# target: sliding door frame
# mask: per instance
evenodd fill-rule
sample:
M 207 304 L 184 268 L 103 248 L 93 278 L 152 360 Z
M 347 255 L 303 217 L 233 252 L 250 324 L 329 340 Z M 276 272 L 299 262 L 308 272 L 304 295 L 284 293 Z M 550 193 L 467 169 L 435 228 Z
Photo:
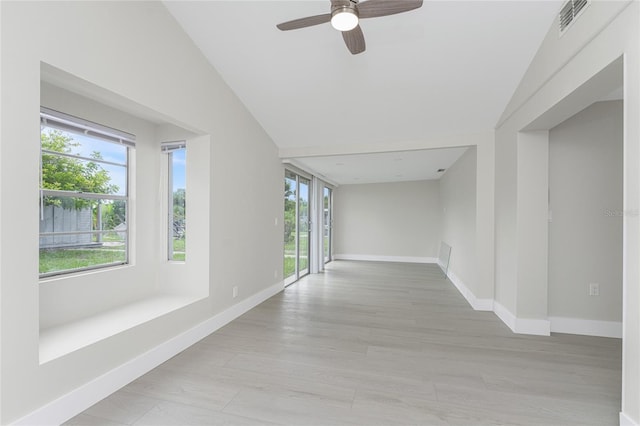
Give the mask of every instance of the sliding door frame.
M 333 187 L 325 183 L 322 186 L 322 255 L 323 263 L 326 264 L 333 260 L 332 252 L 333 238 Z M 326 207 L 325 204 L 325 192 L 328 192 L 327 200 L 328 200 Z M 325 248 L 325 238 L 329 239 L 327 245 Z
M 285 167 L 285 182 L 288 180 L 295 183 L 295 187 L 290 189 L 295 195 L 295 224 L 292 231 L 295 232 L 294 269 L 293 274 L 287 276 L 286 266 L 287 258 L 291 253 L 287 254 L 287 241 L 285 241 L 284 263 L 283 274 L 285 287 L 290 285 L 311 272 L 311 261 L 314 250 L 311 242 L 313 234 L 311 216 L 315 204 L 312 197 L 314 185 L 314 177 L 296 169 Z M 301 253 L 301 229 L 306 229 L 303 234 L 306 234 L 306 253 Z M 300 216 L 300 209 L 301 201 L 306 201 L 307 205 L 307 210 L 306 219 Z M 306 200 L 301 200 L 301 185 L 307 185 Z M 306 266 L 301 270 L 301 257 L 306 256 Z M 301 227 L 301 220 L 306 220 L 306 225 Z M 285 228 L 287 225 L 285 216 Z M 291 197 L 287 198 L 291 201 Z

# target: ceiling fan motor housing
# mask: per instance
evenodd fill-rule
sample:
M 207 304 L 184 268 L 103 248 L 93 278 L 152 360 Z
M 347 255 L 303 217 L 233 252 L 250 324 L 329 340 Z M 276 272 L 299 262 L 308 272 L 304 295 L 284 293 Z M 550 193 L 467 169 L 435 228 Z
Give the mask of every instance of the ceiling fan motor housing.
M 357 5 L 359 1 L 355 0 L 331 0 L 332 5 L 331 10 L 331 14 L 334 15 L 344 11 L 348 11 L 357 15 L 358 15 Z

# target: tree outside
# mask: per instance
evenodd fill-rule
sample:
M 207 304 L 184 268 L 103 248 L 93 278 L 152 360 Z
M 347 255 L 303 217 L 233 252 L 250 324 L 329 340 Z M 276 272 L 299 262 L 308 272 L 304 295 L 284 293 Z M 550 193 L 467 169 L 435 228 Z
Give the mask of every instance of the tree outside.
M 172 250 L 170 254 L 170 259 L 177 261 L 186 261 L 186 234 L 187 230 L 186 217 L 186 147 L 182 147 L 171 151 L 169 166 L 171 170 L 172 181 L 170 183 L 170 187 L 172 191 L 172 214 L 171 221 L 172 233 L 171 237 L 172 243 Z
M 309 190 L 310 182 L 302 178 L 297 179 L 296 175 L 288 174 L 285 174 L 284 197 L 284 279 L 288 278 L 296 273 L 296 259 L 298 262 L 298 267 L 301 272 L 308 268 L 309 234 Z
M 106 169 L 95 162 L 69 157 L 46 153 L 42 153 L 42 189 L 48 189 L 103 194 L 114 194 L 119 191 L 119 187 L 111 182 L 111 177 Z M 41 145 L 43 150 L 56 152 L 69 155 L 78 155 L 73 149 L 81 146 L 79 142 L 74 141 L 69 135 L 57 130 L 50 129 L 46 132 L 41 132 Z M 52 205 L 62 207 L 66 209 L 81 209 L 95 206 L 99 201 L 84 198 L 56 197 L 44 197 L 44 205 Z M 107 215 L 108 223 L 113 223 L 120 219 L 119 224 L 124 220 L 124 203 L 120 201 L 120 206 L 111 206 Z M 101 153 L 94 150 L 90 155 L 94 160 L 103 160 Z
M 40 264 L 40 273 L 80 268 L 100 264 L 122 261 L 126 260 L 123 237 L 117 231 L 118 226 L 126 226 L 126 202 L 121 200 L 102 200 L 85 197 L 55 196 L 44 196 L 43 201 L 43 213 L 47 212 L 47 222 L 41 222 L 41 231 L 54 232 L 53 236 L 41 237 Z M 46 190 L 55 190 L 109 195 L 118 193 L 120 189 L 118 185 L 112 182 L 112 176 L 102 165 L 102 153 L 94 151 L 87 156 L 90 160 L 79 158 L 81 143 L 75 140 L 67 133 L 46 127 L 41 133 L 41 146 L 43 151 L 41 160 L 42 188 Z M 71 228 L 63 231 L 89 231 L 85 234 L 55 236 L 59 225 L 55 221 Z M 86 216 L 88 221 L 80 228 L 80 216 Z M 92 234 L 92 230 L 111 230 L 114 232 Z M 105 245 L 103 238 L 107 241 L 113 242 Z
M 295 186 L 295 179 L 291 179 L 285 176 L 284 197 L 284 278 L 287 278 L 295 273 L 296 247 L 296 190 L 291 188 Z

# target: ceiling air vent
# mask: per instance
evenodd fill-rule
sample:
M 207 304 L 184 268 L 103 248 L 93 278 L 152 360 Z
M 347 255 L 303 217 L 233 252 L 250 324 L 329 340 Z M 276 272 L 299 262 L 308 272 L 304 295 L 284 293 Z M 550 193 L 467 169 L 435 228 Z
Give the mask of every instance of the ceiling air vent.
M 561 10 L 559 15 L 559 19 L 560 35 L 562 35 L 574 21 L 578 18 L 580 14 L 585 8 L 589 4 L 589 0 L 568 0 L 564 5 Z

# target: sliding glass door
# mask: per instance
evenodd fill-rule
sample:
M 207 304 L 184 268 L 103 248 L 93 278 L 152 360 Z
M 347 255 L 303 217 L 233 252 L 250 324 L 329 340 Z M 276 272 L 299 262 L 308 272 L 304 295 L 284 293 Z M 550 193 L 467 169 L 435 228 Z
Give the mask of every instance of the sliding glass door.
M 332 189 L 324 186 L 323 191 L 323 251 L 324 263 L 331 262 L 332 242 Z
M 309 197 L 310 181 L 302 177 L 298 176 L 298 187 L 299 191 L 298 204 L 298 227 L 299 231 L 298 236 L 298 263 L 299 277 L 303 276 L 309 273 L 310 236 L 309 207 Z
M 310 180 L 286 169 L 285 174 L 284 191 L 284 275 L 285 285 L 291 284 L 309 272 L 310 238 L 310 224 L 309 220 L 310 206 Z
M 285 171 L 284 206 L 284 272 L 283 276 L 286 284 L 297 280 L 297 203 L 297 176 L 289 171 Z

